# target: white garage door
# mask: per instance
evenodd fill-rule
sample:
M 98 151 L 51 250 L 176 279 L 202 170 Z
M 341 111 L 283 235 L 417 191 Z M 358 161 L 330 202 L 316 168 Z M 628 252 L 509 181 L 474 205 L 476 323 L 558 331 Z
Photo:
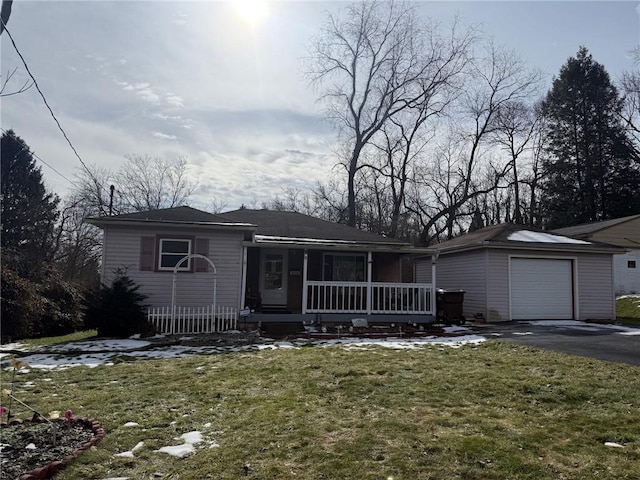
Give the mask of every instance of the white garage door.
M 513 320 L 540 319 L 573 319 L 572 261 L 562 259 L 512 258 L 510 274 L 511 292 L 511 315 Z

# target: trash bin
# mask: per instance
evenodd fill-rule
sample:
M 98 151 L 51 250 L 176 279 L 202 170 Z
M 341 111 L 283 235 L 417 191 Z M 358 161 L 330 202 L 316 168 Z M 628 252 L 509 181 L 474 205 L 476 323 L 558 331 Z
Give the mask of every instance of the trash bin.
M 454 290 L 436 289 L 436 316 L 438 321 L 450 324 L 464 324 L 466 320 L 463 313 L 464 290 Z

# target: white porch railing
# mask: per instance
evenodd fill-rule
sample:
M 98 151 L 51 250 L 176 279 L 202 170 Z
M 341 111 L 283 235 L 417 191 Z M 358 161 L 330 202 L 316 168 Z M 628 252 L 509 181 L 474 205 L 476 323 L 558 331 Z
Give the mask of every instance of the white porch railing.
M 433 288 L 431 284 L 369 282 L 344 282 L 306 281 L 306 313 L 348 313 L 393 314 L 434 314 Z
M 237 309 L 230 307 L 226 307 L 218 306 L 213 316 L 214 309 L 212 305 L 198 307 L 189 307 L 175 306 L 175 316 L 170 306 L 151 308 L 148 311 L 148 319 L 159 333 L 172 334 L 182 334 L 213 333 L 234 330 L 237 328 Z

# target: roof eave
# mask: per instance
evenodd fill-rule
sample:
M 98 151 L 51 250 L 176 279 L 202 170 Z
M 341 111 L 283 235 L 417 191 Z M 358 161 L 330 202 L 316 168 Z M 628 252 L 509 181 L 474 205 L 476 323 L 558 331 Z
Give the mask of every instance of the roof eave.
M 409 254 L 430 254 L 435 252 L 435 249 L 426 247 L 415 247 L 410 244 L 400 243 L 381 243 L 316 239 L 274 238 L 266 239 L 256 235 L 254 241 L 247 241 L 243 242 L 243 246 L 254 247 L 273 247 L 295 249 L 326 250 L 335 250 L 374 251 L 404 253 Z
M 188 227 L 202 229 L 208 229 L 255 230 L 257 225 L 245 223 L 204 222 L 177 221 L 163 220 L 128 220 L 109 218 L 91 217 L 84 220 L 88 223 L 103 228 L 110 226 L 145 227 Z
M 617 254 L 624 253 L 627 249 L 612 246 L 596 245 L 574 244 L 544 243 L 518 242 L 499 242 L 484 241 L 471 244 L 458 246 L 437 250 L 441 254 L 457 253 L 475 250 L 483 248 L 498 249 L 527 250 L 541 250 L 546 251 L 569 252 L 579 251 L 593 253 L 604 253 Z

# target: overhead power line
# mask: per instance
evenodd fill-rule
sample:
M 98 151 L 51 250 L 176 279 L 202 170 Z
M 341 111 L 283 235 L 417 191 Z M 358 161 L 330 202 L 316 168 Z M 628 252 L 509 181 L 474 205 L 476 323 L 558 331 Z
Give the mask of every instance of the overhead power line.
M 82 159 L 66 133 L 49 104 L 37 81 L 31 72 L 27 64 L 25 59 L 19 50 L 11 34 L 4 21 L 0 19 L 3 26 L 6 33 L 10 39 L 13 46 L 16 52 L 20 58 L 35 87 L 55 122 L 58 128 L 61 132 L 75 155 L 89 175 L 92 176 L 91 171 Z
M 74 182 L 67 177 L 31 150 L 29 146 L 18 136 L 14 136 L 13 139 L 18 141 L 22 146 L 21 150 L 28 150 L 32 156 L 50 169 L 72 185 L 77 186 Z M 9 133 L 4 128 L 0 128 L 0 130 L 5 134 Z

